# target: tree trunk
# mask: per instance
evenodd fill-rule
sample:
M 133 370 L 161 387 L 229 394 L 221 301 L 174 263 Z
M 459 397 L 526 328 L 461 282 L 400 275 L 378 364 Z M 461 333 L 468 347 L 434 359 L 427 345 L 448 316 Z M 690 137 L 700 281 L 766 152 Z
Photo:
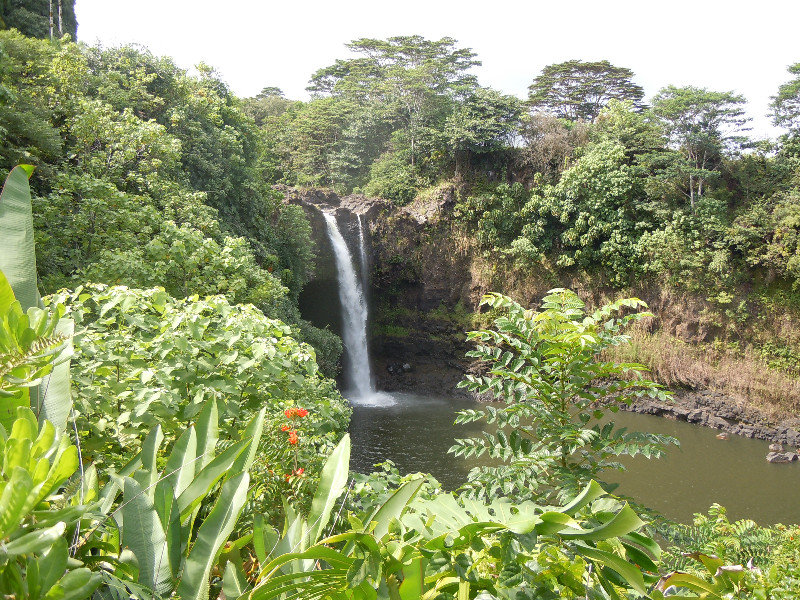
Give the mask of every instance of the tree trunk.
M 692 212 L 694 212 L 695 204 L 694 178 L 694 176 L 690 174 L 689 178 L 690 196 L 690 204 Z
M 63 32 L 62 9 L 62 0 L 58 0 L 58 24 L 59 38 L 63 37 Z
M 49 35 L 51 42 L 53 39 L 54 20 L 53 13 L 53 1 L 49 0 Z

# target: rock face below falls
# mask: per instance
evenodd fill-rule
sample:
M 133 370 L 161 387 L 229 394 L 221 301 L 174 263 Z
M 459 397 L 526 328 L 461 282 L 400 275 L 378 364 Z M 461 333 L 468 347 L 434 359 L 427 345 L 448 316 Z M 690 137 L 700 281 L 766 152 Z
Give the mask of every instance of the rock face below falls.
M 445 394 L 457 393 L 455 387 L 469 364 L 464 355 L 467 350 L 464 332 L 470 325 L 456 317 L 473 311 L 483 291 L 473 283 L 471 255 L 459 244 L 448 217 L 455 203 L 454 190 L 446 188 L 426 200 L 418 200 L 406 207 L 397 207 L 388 201 L 357 195 L 341 197 L 331 191 L 282 188 L 287 202 L 301 206 L 310 220 L 317 258 L 315 272 L 300 298 L 301 312 L 318 326 L 330 325 L 337 332 L 341 332 L 340 308 L 336 294 L 336 269 L 322 211 L 334 214 L 350 247 L 358 247 L 359 217 L 367 240 L 368 285 L 367 294 L 370 305 L 370 349 L 378 388 L 388 391 L 424 391 Z

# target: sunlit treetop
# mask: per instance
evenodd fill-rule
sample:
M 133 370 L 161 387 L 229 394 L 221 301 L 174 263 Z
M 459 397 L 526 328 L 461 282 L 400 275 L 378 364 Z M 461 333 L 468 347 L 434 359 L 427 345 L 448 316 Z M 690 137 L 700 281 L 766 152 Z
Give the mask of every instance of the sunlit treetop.
M 535 110 L 551 113 L 559 117 L 574 121 L 580 120 L 594 122 L 601 111 L 611 100 L 628 101 L 637 109 L 642 107 L 643 89 L 632 81 L 634 74 L 630 69 L 614 66 L 606 60 L 594 62 L 586 62 L 579 60 L 571 60 L 546 66 L 529 87 L 529 103 Z

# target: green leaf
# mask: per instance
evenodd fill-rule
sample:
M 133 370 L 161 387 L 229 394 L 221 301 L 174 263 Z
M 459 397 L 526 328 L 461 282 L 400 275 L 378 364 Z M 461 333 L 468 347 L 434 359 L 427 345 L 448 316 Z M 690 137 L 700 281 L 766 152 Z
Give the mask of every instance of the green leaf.
M 638 568 L 617 555 L 581 544 L 578 544 L 578 553 L 590 559 L 594 562 L 608 567 L 617 572 L 624 580 L 629 585 L 641 595 L 646 595 L 646 589 L 642 573 Z
M 570 503 L 563 507 L 562 512 L 573 515 L 579 510 L 593 501 L 606 494 L 601 485 L 592 479 L 584 488 Z
M 225 482 L 219 497 L 211 512 L 199 528 L 197 537 L 187 558 L 182 578 L 177 590 L 178 596 L 183 600 L 206 600 L 208 596 L 210 574 L 220 550 L 230 535 L 246 501 L 249 482 L 249 474 L 244 472 Z
M 86 568 L 81 568 L 70 571 L 63 576 L 56 585 L 52 587 L 48 593 L 44 596 L 44 600 L 83 600 L 90 597 L 95 592 L 102 582 L 102 577 L 99 573 L 95 573 Z
M 7 313 L 10 307 L 16 300 L 13 290 L 4 273 L 0 269 L 0 315 L 3 315 Z
M 24 312 L 31 307 L 41 307 L 41 300 L 37 286 L 37 274 L 32 211 L 28 172 L 23 166 L 17 166 L 9 173 L 0 195 L 0 269 L 4 274 L 14 291 L 15 298 L 19 301 Z
M 65 430 L 73 406 L 72 393 L 72 383 L 70 374 L 71 358 L 74 354 L 72 338 L 74 334 L 74 321 L 70 319 L 60 318 L 57 324 L 53 334 L 67 336 L 67 340 L 63 345 L 58 357 L 58 363 L 54 367 L 52 372 L 44 378 L 40 384 L 31 389 L 30 398 L 31 405 L 36 407 L 40 424 L 46 420 L 51 422 L 60 432 Z
M 346 433 L 328 458 L 322 470 L 319 483 L 315 492 L 308 518 L 309 525 L 309 542 L 313 543 L 318 540 L 323 529 L 327 527 L 331 512 L 335 503 L 346 487 L 349 471 L 350 451 L 351 447 L 349 434 Z
M 160 424 L 150 430 L 143 443 L 141 452 L 142 468 L 133 474 L 133 478 L 138 482 L 144 493 L 146 493 L 151 500 L 155 492 L 154 487 L 159 475 L 157 468 L 157 458 L 159 449 L 164 438 Z
M 20 523 L 24 515 L 22 513 L 33 486 L 32 478 L 26 469 L 18 466 L 13 469 L 9 480 L 6 484 L 0 496 L 0 539 L 7 537 Z
M 568 529 L 563 530 L 558 534 L 565 539 L 573 539 L 595 541 L 599 541 L 615 537 L 619 537 L 629 533 L 638 529 L 644 525 L 644 523 L 627 503 L 623 507 L 610 521 L 591 530 L 575 531 Z
M 149 496 L 136 480 L 126 476 L 124 482 L 123 503 L 120 509 L 122 520 L 122 544 L 132 551 L 139 564 L 139 582 L 159 593 L 166 593 L 172 589 L 170 560 L 166 536 L 160 519 Z
M 240 454 L 248 448 L 249 442 L 245 440 L 233 445 L 216 457 L 199 472 L 178 498 L 177 502 L 182 521 L 188 517 L 213 488 L 228 472 Z
M 59 537 L 50 548 L 47 552 L 34 560 L 38 563 L 39 571 L 39 588 L 43 594 L 54 586 L 61 575 L 64 574 L 67 568 L 68 548 L 66 539 Z M 35 597 L 35 593 L 30 595 Z
M 380 539 L 388 533 L 390 523 L 392 519 L 399 519 L 424 482 L 423 477 L 406 482 L 391 495 L 383 504 L 376 508 L 372 514 L 364 523 L 376 523 L 373 534 L 376 538 Z
M 656 587 L 659 591 L 663 591 L 672 586 L 685 588 L 695 592 L 701 593 L 706 600 L 722 600 L 721 591 L 718 586 L 692 574 L 675 572 L 661 578 Z
M 223 577 L 223 590 L 226 600 L 236 600 L 244 595 L 248 589 L 249 585 L 245 575 L 239 567 L 232 561 L 227 561 Z
M 32 531 L 6 544 L 2 550 L 2 554 L 9 558 L 32 553 L 38 553 L 43 552 L 51 547 L 64 534 L 66 527 L 65 523 L 59 522 L 51 527 Z
M 254 416 L 248 424 L 241 438 L 249 442 L 247 449 L 239 455 L 229 471 L 230 475 L 234 475 L 244 471 L 249 471 L 255 457 L 263 431 L 266 408 L 265 406 Z
M 196 471 L 200 466 L 196 464 L 197 450 L 197 437 L 195 427 L 190 425 L 178 439 L 173 447 L 163 472 L 163 478 L 157 483 L 157 488 L 163 487 L 170 490 L 176 498 L 186 489 L 193 479 Z
M 213 453 L 219 438 L 219 411 L 216 399 L 210 398 L 205 404 L 197 419 L 195 426 L 197 434 L 197 448 L 199 465 L 195 467 L 197 472 L 210 463 L 214 457 Z

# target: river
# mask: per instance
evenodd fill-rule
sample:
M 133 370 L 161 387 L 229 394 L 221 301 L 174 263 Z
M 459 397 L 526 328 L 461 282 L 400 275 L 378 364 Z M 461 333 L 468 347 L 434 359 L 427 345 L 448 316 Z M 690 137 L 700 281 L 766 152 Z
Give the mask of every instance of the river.
M 725 506 L 733 519 L 750 518 L 762 525 L 777 523 L 800 523 L 800 464 L 770 464 L 765 461 L 769 443 L 735 436 L 727 440 L 716 439 L 717 430 L 653 416 L 619 412 L 614 418 L 617 423 L 630 429 L 672 435 L 680 440 L 681 448 L 670 447 L 666 457 L 651 460 L 641 457 L 626 459 L 627 472 L 606 472 L 605 480 L 621 484 L 616 493 L 624 494 L 676 521 L 689 522 L 695 512 L 705 512 L 714 501 Z M 468 461 L 446 454 L 456 437 L 468 437 L 480 431 L 480 424 L 454 425 L 455 411 L 479 406 L 469 400 L 407 394 L 381 394 L 372 401 L 355 401 L 350 429 L 353 445 L 352 469 L 368 473 L 373 464 L 389 459 L 397 465 L 401 473 L 430 472 L 448 489 L 454 489 L 464 481 L 472 465 Z

